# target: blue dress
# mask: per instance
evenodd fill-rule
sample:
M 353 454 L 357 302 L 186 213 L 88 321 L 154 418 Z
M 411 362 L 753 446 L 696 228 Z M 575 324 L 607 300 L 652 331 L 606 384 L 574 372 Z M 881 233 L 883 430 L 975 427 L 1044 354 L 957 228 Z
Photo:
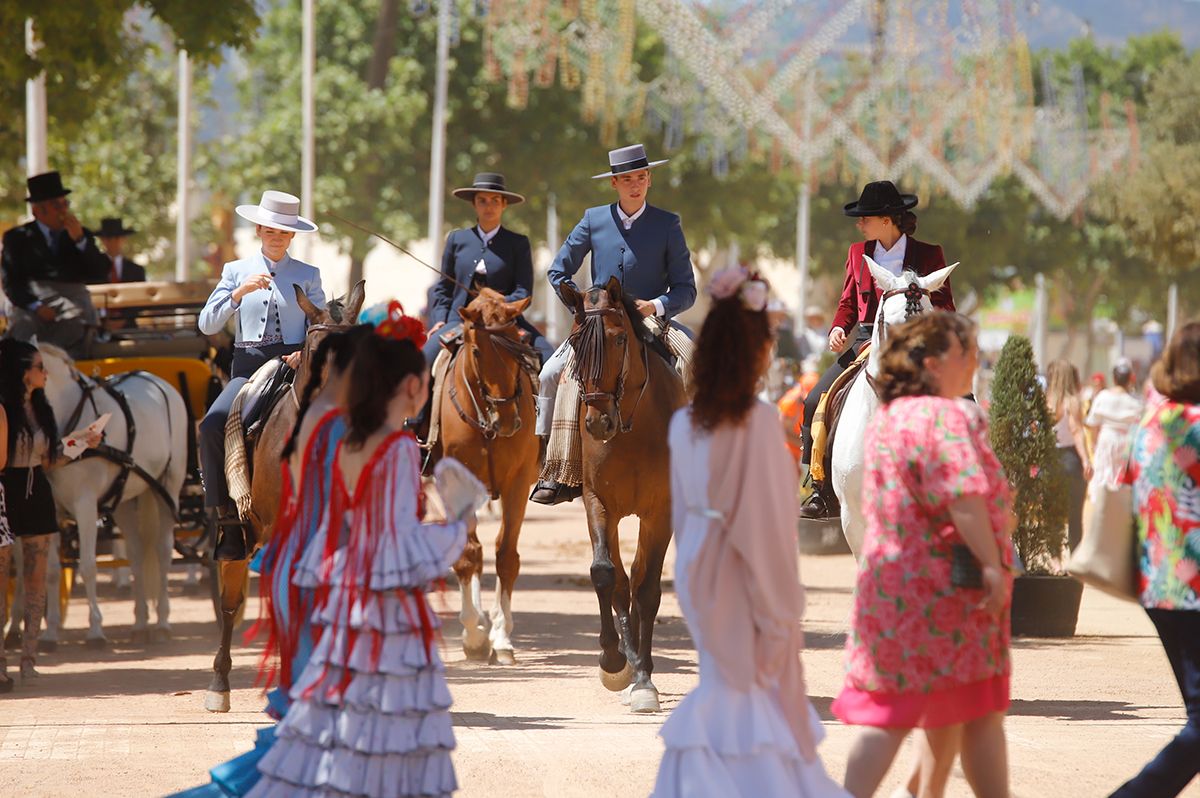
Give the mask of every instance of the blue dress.
M 285 716 L 291 702 L 289 694 L 292 678 L 303 671 L 313 650 L 314 642 L 311 619 L 315 604 L 315 591 L 310 587 L 298 587 L 296 581 L 312 586 L 325 554 L 328 496 L 334 455 L 346 426 L 337 411 L 329 411 L 318 423 L 312 434 L 301 464 L 300 501 L 291 501 L 286 493 L 281 503 L 291 516 L 283 519 L 280 532 L 257 553 L 250 563 L 250 569 L 265 576 L 260 584 L 267 593 L 274 632 L 271 639 L 295 637 L 279 646 L 290 665 L 282 670 L 279 685 L 268 692 L 266 714 L 278 721 Z M 256 784 L 260 776 L 258 765 L 275 741 L 276 725 L 258 730 L 254 749 L 210 769 L 211 782 L 176 794 L 169 798 L 241 798 Z M 291 484 L 285 460 L 284 469 L 285 489 Z M 304 571 L 308 578 L 290 579 L 286 577 Z

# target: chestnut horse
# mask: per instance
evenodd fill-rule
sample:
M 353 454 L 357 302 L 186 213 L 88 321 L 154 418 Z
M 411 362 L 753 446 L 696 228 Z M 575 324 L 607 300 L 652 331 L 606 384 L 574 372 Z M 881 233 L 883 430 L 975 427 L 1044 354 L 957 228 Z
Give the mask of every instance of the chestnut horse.
M 605 287 L 594 286 L 581 294 L 568 284 L 560 287 L 561 298 L 575 310 L 575 324 L 569 339 L 575 354 L 575 377 L 580 380 L 584 410 L 581 414 L 583 496 L 593 553 L 590 575 L 600 604 L 600 679 L 607 689 L 620 692 L 632 684 L 628 702 L 633 712 L 654 712 L 659 710 L 658 690 L 653 686 L 652 634 L 661 599 L 661 573 L 672 533 L 668 435 L 670 417 L 686 402 L 683 382 L 666 359 L 651 350 L 655 343 L 632 299 L 624 294 L 621 284 L 613 277 Z M 628 577 L 621 561 L 617 523 L 630 514 L 640 518 L 636 555 Z
M 287 439 L 294 427 L 298 410 L 297 390 L 302 390 L 309 378 L 308 366 L 318 345 L 331 332 L 346 328 L 354 324 L 365 298 L 365 281 L 359 281 L 348 296 L 330 301 L 326 309 L 318 308 L 310 302 L 299 286 L 295 287 L 296 300 L 305 313 L 308 323 L 300 361 L 292 388 L 274 405 L 265 421 L 254 448 L 251 478 L 251 509 L 248 520 L 261 546 L 272 537 L 281 495 L 282 453 Z M 245 598 L 249 564 L 249 559 L 218 562 L 221 606 L 221 642 L 213 664 L 214 675 L 206 693 L 205 708 L 213 712 L 229 712 L 232 634 Z
M 516 320 L 530 304 L 530 299 L 507 303 L 497 291 L 485 288 L 461 310 L 463 342 L 439 387 L 440 450 L 463 463 L 501 503 L 502 521 L 495 543 L 497 583 L 494 606 L 489 617 L 482 612 L 481 583 L 483 568 L 482 547 L 473 529 L 463 553 L 454 567 L 460 586 L 464 652 L 468 658 L 508 665 L 516 663 L 511 638 L 513 623 L 511 599 L 520 564 L 518 541 L 526 511 L 527 495 L 538 474 L 538 445 L 534 428 L 536 392 L 533 381 L 537 353 L 523 340 Z

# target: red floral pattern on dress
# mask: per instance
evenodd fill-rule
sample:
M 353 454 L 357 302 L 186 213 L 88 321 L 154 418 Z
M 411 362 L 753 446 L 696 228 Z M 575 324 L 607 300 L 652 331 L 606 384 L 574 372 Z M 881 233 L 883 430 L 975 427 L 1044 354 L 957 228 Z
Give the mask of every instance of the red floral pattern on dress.
M 977 609 L 983 591 L 953 587 L 950 582 L 952 545 L 963 542 L 949 515 L 949 505 L 958 498 L 977 494 L 986 500 L 1005 571 L 1012 561 L 1011 545 L 1006 536 L 1010 492 L 1002 467 L 989 446 L 986 419 L 976 404 L 963 400 L 926 396 L 899 398 L 878 411 L 867 430 L 863 492 L 867 525 L 846 649 L 847 687 L 869 692 L 926 694 L 1009 674 L 1009 605 L 998 620 Z

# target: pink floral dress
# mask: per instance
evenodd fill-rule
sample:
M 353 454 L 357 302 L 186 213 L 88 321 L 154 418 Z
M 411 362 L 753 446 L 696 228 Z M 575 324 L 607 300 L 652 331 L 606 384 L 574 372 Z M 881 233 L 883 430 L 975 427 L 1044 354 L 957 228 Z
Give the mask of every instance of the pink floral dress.
M 983 592 L 951 585 L 952 546 L 963 543 L 949 516 L 949 504 L 962 497 L 976 495 L 985 498 L 1006 574 L 1013 558 L 1006 532 L 1010 494 L 1002 469 L 988 442 L 986 419 L 978 406 L 966 400 L 921 396 L 900 398 L 879 410 L 869 425 L 865 442 L 864 509 L 867 524 L 845 654 L 846 684 L 831 709 L 845 723 L 885 727 L 924 728 L 964 722 L 1007 707 L 1009 680 L 1009 605 L 997 620 L 977 608 Z

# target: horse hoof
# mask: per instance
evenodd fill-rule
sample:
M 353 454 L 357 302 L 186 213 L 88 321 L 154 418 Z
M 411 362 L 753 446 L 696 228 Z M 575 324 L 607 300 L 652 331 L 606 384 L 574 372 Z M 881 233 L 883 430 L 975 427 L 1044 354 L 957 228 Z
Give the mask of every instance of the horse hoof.
M 37 649 L 39 653 L 53 653 L 57 651 L 57 641 L 51 640 L 39 640 Z
M 491 642 L 486 640 L 481 644 L 477 646 L 471 646 L 464 639 L 463 646 L 463 651 L 467 660 L 477 662 L 488 662 L 492 654 Z
M 130 641 L 132 645 L 144 645 L 149 642 L 149 632 L 145 629 L 136 629 L 131 632 Z
M 92 638 L 88 638 L 85 643 L 86 647 L 90 649 L 97 650 L 105 649 L 107 647 L 108 643 L 107 639 L 103 637 L 94 637 Z
M 166 642 L 172 639 L 172 633 L 170 628 L 166 627 L 157 627 L 150 631 L 150 640 L 154 643 L 159 643 Z
M 207 691 L 205 695 L 205 700 L 204 704 L 205 708 L 208 712 L 219 713 L 226 713 L 230 711 L 230 692 L 221 692 Z
M 660 711 L 660 705 L 658 693 L 656 689 L 652 687 L 636 689 L 630 692 L 629 703 L 630 710 L 635 713 L 656 713 Z
M 503 666 L 511 666 L 516 664 L 514 653 L 512 649 L 494 649 L 488 663 Z
M 624 668 L 620 672 L 614 673 L 610 673 L 601 668 L 599 670 L 601 683 L 608 690 L 612 692 L 619 692 L 623 690 L 631 684 L 635 673 L 631 664 L 627 661 Z

